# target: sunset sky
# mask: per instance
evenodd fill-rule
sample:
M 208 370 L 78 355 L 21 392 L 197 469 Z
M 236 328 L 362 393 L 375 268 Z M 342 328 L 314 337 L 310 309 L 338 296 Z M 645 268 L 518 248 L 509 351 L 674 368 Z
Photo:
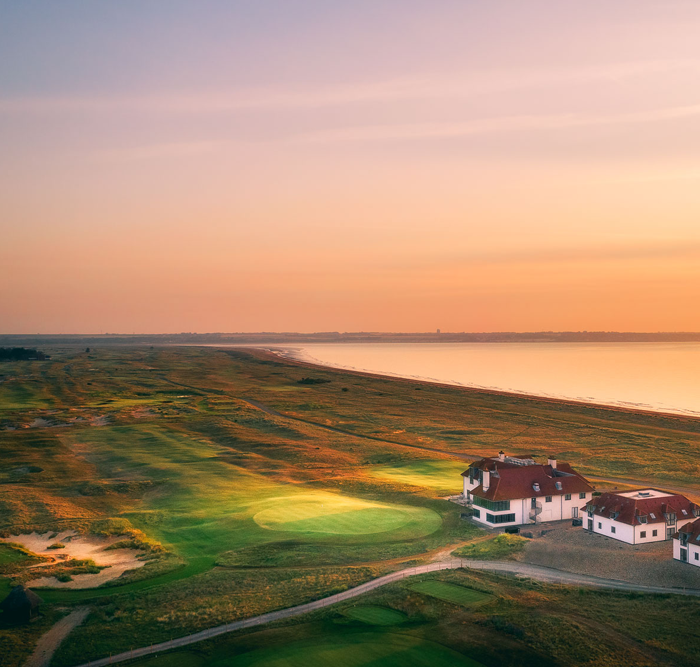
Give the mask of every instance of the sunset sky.
M 522 331 L 559 330 L 700 331 L 700 2 L 655 0 L 528 1 L 375 0 L 344 2 L 285 0 L 62 2 L 0 0 L 0 333 L 59 333 L 221 331 Z

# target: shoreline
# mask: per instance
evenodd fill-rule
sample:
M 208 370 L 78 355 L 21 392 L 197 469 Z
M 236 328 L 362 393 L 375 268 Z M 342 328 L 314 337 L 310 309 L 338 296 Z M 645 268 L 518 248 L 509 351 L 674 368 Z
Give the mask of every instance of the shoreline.
M 235 349 L 250 352 L 256 352 L 266 357 L 287 362 L 302 367 L 327 371 L 337 371 L 359 376 L 453 389 L 473 393 L 511 398 L 539 403 L 607 411 L 649 417 L 658 417 L 696 424 L 700 423 L 700 414 L 689 414 L 685 412 L 667 411 L 573 399 L 547 396 L 453 383 L 437 380 L 387 373 L 324 364 L 317 360 L 303 359 L 288 353 L 290 348 L 279 348 L 271 346 L 246 346 L 207 346 L 222 349 Z

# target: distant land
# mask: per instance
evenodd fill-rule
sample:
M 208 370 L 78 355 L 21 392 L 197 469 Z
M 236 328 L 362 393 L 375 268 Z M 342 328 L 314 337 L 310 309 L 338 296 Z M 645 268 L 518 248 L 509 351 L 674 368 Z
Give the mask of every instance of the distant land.
M 0 345 L 10 346 L 31 345 L 211 345 L 259 344 L 263 345 L 305 343 L 496 343 L 563 343 L 586 342 L 700 342 L 700 332 L 623 332 L 601 331 L 567 331 L 563 332 L 544 331 L 540 332 L 473 332 L 452 333 L 332 332 L 300 333 L 296 332 L 220 333 L 138 334 L 43 334 L 0 334 Z

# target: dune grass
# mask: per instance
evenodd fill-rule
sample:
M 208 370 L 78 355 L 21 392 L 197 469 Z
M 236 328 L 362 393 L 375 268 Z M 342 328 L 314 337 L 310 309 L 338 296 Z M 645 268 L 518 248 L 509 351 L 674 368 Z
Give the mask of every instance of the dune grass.
M 523 551 L 528 540 L 518 535 L 507 534 L 503 533 L 492 538 L 463 546 L 455 550 L 452 555 L 463 558 L 495 560 L 504 560 L 511 559 L 515 556 Z

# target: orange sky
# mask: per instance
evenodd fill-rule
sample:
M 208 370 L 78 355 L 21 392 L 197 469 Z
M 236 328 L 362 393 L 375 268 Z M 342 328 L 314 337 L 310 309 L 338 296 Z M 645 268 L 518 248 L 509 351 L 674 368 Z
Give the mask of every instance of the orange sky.
M 697 2 L 634 1 L 465 3 L 406 0 L 347 3 L 305 2 L 161 2 L 65 3 L 4 8 L 0 33 L 0 333 L 280 331 L 700 330 L 700 11 Z

